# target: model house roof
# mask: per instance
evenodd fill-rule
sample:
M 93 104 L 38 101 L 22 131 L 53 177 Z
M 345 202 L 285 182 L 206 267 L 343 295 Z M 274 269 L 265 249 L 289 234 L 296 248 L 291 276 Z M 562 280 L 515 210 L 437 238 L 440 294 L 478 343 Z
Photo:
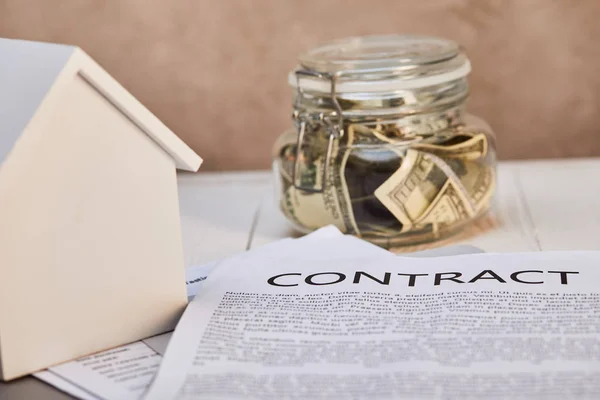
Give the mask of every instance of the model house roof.
M 114 106 L 172 157 L 177 168 L 195 172 L 201 164 L 201 158 L 82 50 L 73 46 L 0 38 L 0 163 L 5 159 L 47 96 L 51 94 L 54 87 L 68 82 L 69 77 L 76 73 L 83 78 L 108 100 Z

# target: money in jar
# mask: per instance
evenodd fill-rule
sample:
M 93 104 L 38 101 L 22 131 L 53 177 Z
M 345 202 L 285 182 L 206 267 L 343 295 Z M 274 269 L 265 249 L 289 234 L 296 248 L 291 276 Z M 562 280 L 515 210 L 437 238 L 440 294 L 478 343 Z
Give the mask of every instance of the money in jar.
M 298 66 L 288 75 L 293 95 L 293 126 L 279 137 L 274 146 L 273 168 L 276 178 L 277 201 L 282 212 L 298 231 L 307 232 L 328 225 L 334 225 L 346 233 L 356 235 L 384 247 L 411 245 L 442 239 L 461 231 L 489 212 L 496 183 L 496 163 L 495 140 L 492 130 L 486 122 L 466 111 L 465 106 L 469 91 L 467 77 L 471 69 L 470 63 L 462 48 L 452 41 L 433 37 L 405 35 L 388 35 L 347 38 L 321 45 L 300 56 Z

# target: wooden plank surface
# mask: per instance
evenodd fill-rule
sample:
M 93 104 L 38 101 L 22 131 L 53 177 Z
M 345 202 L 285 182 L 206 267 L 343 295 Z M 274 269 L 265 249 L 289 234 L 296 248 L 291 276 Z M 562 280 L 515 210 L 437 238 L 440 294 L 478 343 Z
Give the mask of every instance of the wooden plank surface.
M 599 178 L 600 170 L 600 160 L 594 159 L 551 161 L 521 164 L 520 173 L 521 186 L 528 203 L 532 221 L 535 228 L 533 233 L 539 243 L 542 250 L 600 250 L 600 242 L 597 235 L 600 224 L 600 182 Z
M 600 184 L 596 176 L 600 170 L 600 159 L 580 159 L 574 160 L 533 161 L 500 163 L 493 229 L 461 241 L 481 248 L 489 252 L 556 250 L 600 250 L 600 243 L 594 235 L 600 223 L 600 209 L 597 197 L 600 192 Z M 295 234 L 279 211 L 275 202 L 269 171 L 235 173 L 181 174 L 179 178 L 180 212 L 182 217 L 183 247 L 187 266 L 202 264 L 218 259 Z M 54 389 L 32 378 L 28 377 L 11 384 L 0 383 L 0 400 L 31 398 L 65 399 L 70 397 L 59 393 Z
M 262 172 L 257 173 L 249 172 L 237 173 L 179 174 L 179 193 L 183 243 L 186 266 L 204 264 L 248 249 L 250 237 L 260 204 L 268 188 L 269 174 Z

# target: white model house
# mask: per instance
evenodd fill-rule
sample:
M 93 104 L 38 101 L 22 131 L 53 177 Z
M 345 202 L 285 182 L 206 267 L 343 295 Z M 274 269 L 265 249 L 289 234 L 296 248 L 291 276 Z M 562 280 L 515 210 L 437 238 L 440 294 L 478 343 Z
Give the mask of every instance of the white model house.
M 172 329 L 187 302 L 177 193 L 176 168 L 195 172 L 202 160 L 174 134 L 86 54 L 77 47 L 0 38 L 0 378 L 7 380 L 68 360 L 137 340 Z

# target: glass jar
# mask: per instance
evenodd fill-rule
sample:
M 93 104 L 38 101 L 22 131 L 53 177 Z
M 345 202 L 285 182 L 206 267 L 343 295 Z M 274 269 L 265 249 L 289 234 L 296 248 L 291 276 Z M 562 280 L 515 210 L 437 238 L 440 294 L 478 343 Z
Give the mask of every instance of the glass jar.
M 496 180 L 495 138 L 488 124 L 465 111 L 468 88 L 466 77 L 470 71 L 469 60 L 458 45 L 451 41 L 432 37 L 391 35 L 350 38 L 332 42 L 311 50 L 299 58 L 299 66 L 289 74 L 289 83 L 294 89 L 293 128 L 281 135 L 275 144 L 273 168 L 276 176 L 278 202 L 282 211 L 298 230 L 305 233 L 332 223 L 345 233 L 353 234 L 387 248 L 422 243 L 444 238 L 459 231 L 489 211 Z

